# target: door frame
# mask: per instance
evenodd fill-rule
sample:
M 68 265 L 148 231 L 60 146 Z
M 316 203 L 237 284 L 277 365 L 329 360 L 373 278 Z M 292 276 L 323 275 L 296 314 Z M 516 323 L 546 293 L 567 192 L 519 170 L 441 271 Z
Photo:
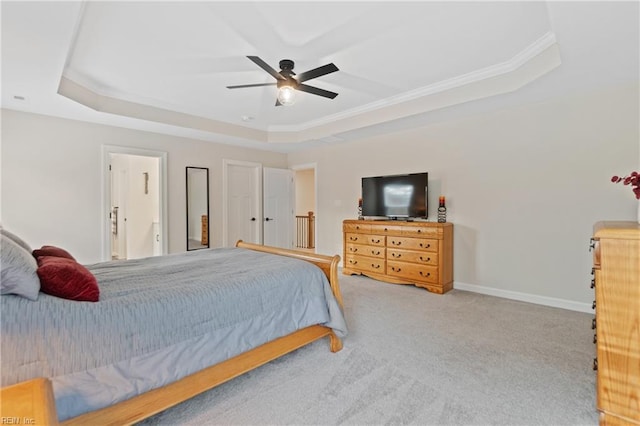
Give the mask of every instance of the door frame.
M 295 172 L 301 170 L 306 170 L 313 169 L 314 185 L 314 198 L 315 210 L 314 214 L 315 216 L 314 225 L 314 239 L 316 250 L 317 250 L 319 240 L 318 229 L 318 213 L 319 215 L 318 193 L 317 162 L 309 163 L 301 164 L 288 167 Z M 294 186 L 293 191 L 295 196 L 295 188 L 296 182 L 294 178 Z M 295 210 L 295 197 L 293 203 Z M 294 215 L 297 214 L 294 209 Z M 295 227 L 295 220 L 294 225 Z
M 111 191 L 111 181 L 109 173 L 110 159 L 110 154 L 120 154 L 153 157 L 159 159 L 159 182 L 160 186 L 159 201 L 159 219 L 161 231 L 161 253 L 164 255 L 168 254 L 168 214 L 167 179 L 167 153 L 162 151 L 156 151 L 122 146 L 108 145 L 102 145 L 102 172 L 101 176 L 102 184 L 102 212 L 101 216 L 102 226 L 102 257 L 103 261 L 111 260 L 111 221 L 110 217 Z
M 230 166 L 240 166 L 254 168 L 254 184 L 256 188 L 256 198 L 254 201 L 257 208 L 256 214 L 257 224 L 255 239 L 258 243 L 262 243 L 263 224 L 262 199 L 262 163 L 227 159 L 223 159 L 222 178 L 223 185 L 222 216 L 222 223 L 223 227 L 222 238 L 222 243 L 223 247 L 228 247 L 228 202 L 229 186 L 228 170 Z M 235 245 L 235 241 L 232 243 Z

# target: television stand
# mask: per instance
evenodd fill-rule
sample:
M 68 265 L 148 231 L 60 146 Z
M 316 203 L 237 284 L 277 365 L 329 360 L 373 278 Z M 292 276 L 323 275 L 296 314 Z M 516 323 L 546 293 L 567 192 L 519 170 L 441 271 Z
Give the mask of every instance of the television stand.
M 344 220 L 343 225 L 343 273 L 347 275 L 359 274 L 389 283 L 414 285 L 439 294 L 445 293 L 453 288 L 453 223 L 417 222 L 404 222 L 396 220 Z

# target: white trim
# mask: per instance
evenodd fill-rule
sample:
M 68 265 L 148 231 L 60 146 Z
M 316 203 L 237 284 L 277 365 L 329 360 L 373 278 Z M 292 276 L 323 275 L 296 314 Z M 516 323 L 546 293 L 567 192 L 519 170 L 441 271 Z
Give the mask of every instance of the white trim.
M 102 145 L 102 171 L 101 175 L 102 197 L 101 215 L 102 225 L 102 230 L 101 234 L 102 240 L 102 257 L 103 261 L 111 260 L 111 222 L 109 217 L 110 211 L 110 205 L 111 183 L 109 176 L 110 154 L 122 154 L 154 157 L 159 159 L 160 179 L 160 192 L 159 196 L 160 210 L 160 217 L 159 218 L 162 236 L 161 239 L 161 253 L 164 255 L 168 254 L 168 211 L 167 180 L 167 153 L 163 151 L 156 151 L 129 147 L 109 145 Z
M 223 184 L 223 194 L 222 205 L 223 209 L 222 222 L 223 227 L 222 238 L 223 247 L 228 247 L 228 167 L 232 165 L 249 167 L 253 167 L 255 172 L 256 198 L 255 202 L 257 207 L 256 218 L 258 222 L 257 233 L 254 237 L 258 243 L 262 243 L 263 221 L 263 216 L 262 209 L 263 204 L 262 197 L 262 164 L 257 162 L 241 161 L 237 160 L 223 159 L 223 174 L 222 178 Z
M 514 300 L 564 309 L 581 312 L 590 313 L 594 313 L 591 304 L 578 302 L 562 299 L 544 296 L 501 289 L 454 281 L 454 289 L 472 292 Z

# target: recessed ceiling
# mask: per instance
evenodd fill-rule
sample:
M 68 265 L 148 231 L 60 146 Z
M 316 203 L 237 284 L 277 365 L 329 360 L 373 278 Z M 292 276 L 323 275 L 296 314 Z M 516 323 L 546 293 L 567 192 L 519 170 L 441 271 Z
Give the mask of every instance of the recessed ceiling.
M 3 107 L 28 110 L 27 105 L 46 91 L 57 99 L 39 103 L 32 110 L 39 113 L 55 104 L 59 115 L 216 141 L 278 147 L 321 140 L 334 141 L 356 133 L 455 105 L 517 91 L 564 64 L 564 51 L 556 33 L 559 19 L 552 20 L 547 2 L 88 2 L 2 3 L 2 59 Z M 299 92 L 296 105 L 275 107 L 276 87 L 259 87 L 229 90 L 225 86 L 275 81 L 248 58 L 257 55 L 277 70 L 280 59 L 292 59 L 298 73 L 332 62 L 341 70 L 307 82 L 313 86 L 339 93 L 334 100 Z

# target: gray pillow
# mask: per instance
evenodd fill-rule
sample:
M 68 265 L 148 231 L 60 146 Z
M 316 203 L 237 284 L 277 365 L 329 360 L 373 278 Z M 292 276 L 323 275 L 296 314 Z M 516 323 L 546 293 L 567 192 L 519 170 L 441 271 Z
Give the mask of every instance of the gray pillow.
M 1 227 L 0 228 L 0 234 L 5 236 L 7 237 L 20 246 L 24 248 L 27 252 L 32 253 L 32 249 L 29 244 L 24 241 L 23 239 Z
M 37 300 L 40 289 L 40 282 L 37 273 L 37 263 L 34 257 L 22 247 L 3 234 L 0 234 L 0 294 L 14 294 L 19 295 L 31 300 Z

